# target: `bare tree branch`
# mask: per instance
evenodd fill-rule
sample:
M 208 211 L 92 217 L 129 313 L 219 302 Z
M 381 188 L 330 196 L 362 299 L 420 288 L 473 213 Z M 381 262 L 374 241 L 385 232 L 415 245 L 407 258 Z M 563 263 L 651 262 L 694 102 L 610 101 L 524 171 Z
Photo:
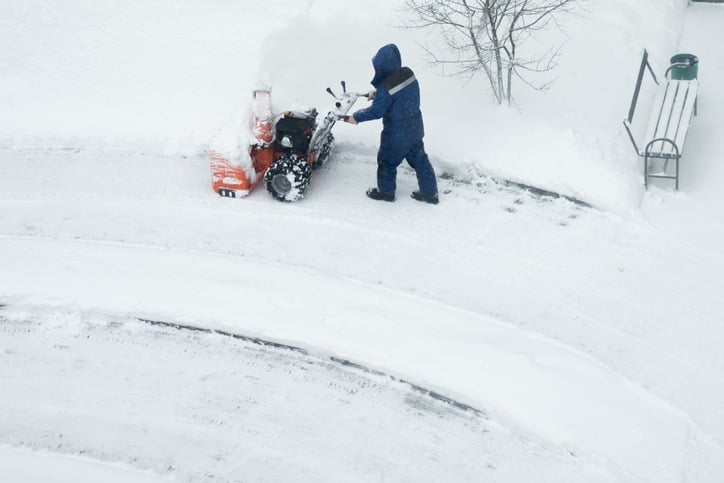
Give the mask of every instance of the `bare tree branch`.
M 537 73 L 547 72 L 555 68 L 560 46 L 531 58 L 520 57 L 520 52 L 526 42 L 534 38 L 534 33 L 553 25 L 560 29 L 558 15 L 570 11 L 578 0 L 406 0 L 405 8 L 412 18 L 409 28 L 437 29 L 441 35 L 443 49 L 435 53 L 427 46 L 423 47 L 435 65 L 453 68 L 452 75 L 462 75 L 469 78 L 481 72 L 487 78 L 493 95 L 498 103 L 513 103 L 512 90 L 514 77 L 535 89 L 544 90 L 550 83 L 536 83 L 527 76 Z

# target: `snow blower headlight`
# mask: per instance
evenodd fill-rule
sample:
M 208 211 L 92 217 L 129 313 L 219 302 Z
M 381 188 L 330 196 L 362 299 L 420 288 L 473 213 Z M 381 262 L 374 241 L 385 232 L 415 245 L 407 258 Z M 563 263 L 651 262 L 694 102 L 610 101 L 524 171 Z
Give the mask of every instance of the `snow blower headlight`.
M 289 136 L 285 135 L 286 136 L 283 136 L 280 142 L 281 146 L 283 146 L 285 148 L 292 148 L 293 146 L 293 144 L 291 139 Z
M 274 191 L 278 194 L 283 196 L 290 192 L 292 188 L 292 184 L 286 175 L 287 174 L 276 174 L 271 180 L 271 186 Z

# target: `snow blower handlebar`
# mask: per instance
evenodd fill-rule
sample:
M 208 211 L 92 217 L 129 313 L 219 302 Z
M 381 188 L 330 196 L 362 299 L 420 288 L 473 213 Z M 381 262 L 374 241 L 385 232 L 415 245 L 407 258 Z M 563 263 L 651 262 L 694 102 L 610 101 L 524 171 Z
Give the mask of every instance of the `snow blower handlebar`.
M 346 96 L 353 95 L 357 97 L 364 97 L 368 98 L 370 97 L 370 93 L 351 93 L 343 92 L 343 98 L 346 94 Z M 332 90 L 328 87 L 326 91 L 336 99 L 340 99 L 342 98 L 337 97 Z
M 329 94 L 333 96 L 335 100 L 334 104 L 320 123 L 314 134 L 310 144 L 309 151 L 319 150 L 330 132 L 336 121 L 348 119 L 348 113 L 356 101 L 360 97 L 367 97 L 369 94 L 360 94 L 346 91 L 346 84 L 343 80 L 341 83 L 343 91 L 342 95 L 337 97 L 329 86 L 326 90 Z
M 329 113 L 334 115 L 335 120 L 341 120 L 345 121 L 349 119 L 349 115 L 347 113 L 358 98 L 363 97 L 370 98 L 370 93 L 360 93 L 348 92 L 346 88 L 346 82 L 341 80 L 342 91 L 342 95 L 338 97 L 329 86 L 326 90 L 335 100 L 334 109 Z

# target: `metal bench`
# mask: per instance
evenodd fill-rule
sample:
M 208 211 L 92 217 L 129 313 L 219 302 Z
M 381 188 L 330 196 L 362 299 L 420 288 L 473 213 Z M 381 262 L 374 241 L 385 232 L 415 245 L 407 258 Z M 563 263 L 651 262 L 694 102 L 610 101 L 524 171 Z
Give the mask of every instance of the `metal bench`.
M 679 166 L 692 116 L 697 114 L 697 97 L 699 85 L 697 80 L 681 80 L 669 78 L 671 71 L 686 64 L 674 63 L 667 70 L 664 76 L 666 80 L 663 84 L 659 83 L 648 60 L 648 53 L 645 49 L 628 117 L 623 122 L 637 154 L 644 159 L 644 184 L 648 188 L 649 178 L 674 179 L 677 191 L 679 187 Z M 644 75 L 648 71 L 658 87 L 652 111 L 649 118 L 643 151 L 639 148 L 631 129 Z M 674 173 L 670 173 L 669 166 L 671 160 L 675 162 Z M 661 161 L 654 163 L 656 159 Z

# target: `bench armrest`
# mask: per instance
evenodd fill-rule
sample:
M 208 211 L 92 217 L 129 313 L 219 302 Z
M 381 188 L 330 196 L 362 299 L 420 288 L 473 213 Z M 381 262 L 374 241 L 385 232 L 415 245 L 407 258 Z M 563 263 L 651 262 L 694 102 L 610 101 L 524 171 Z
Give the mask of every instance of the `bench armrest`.
M 639 149 L 633 134 L 631 130 L 631 124 L 628 119 L 624 119 L 623 123 L 625 127 L 629 137 L 633 145 L 636 152 L 639 156 L 643 156 L 644 155 Z

